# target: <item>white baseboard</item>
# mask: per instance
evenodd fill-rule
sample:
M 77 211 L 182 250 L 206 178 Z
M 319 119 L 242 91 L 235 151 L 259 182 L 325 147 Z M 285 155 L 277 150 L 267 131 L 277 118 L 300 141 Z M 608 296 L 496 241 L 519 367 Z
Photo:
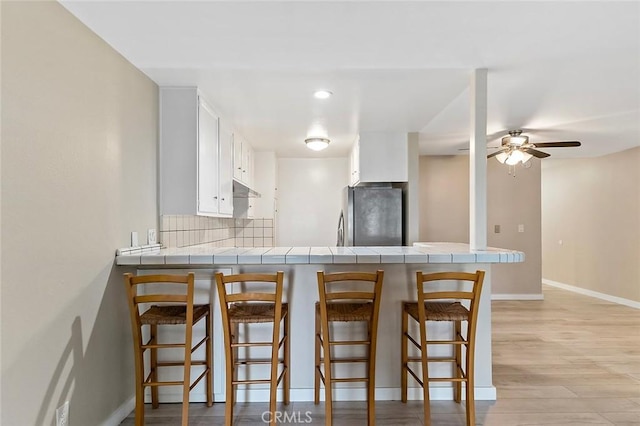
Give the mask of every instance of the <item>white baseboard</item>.
M 123 420 L 134 410 L 135 406 L 135 395 L 126 401 L 111 414 L 100 426 L 116 426 L 120 425 Z
M 366 390 L 362 388 L 333 388 L 334 401 L 366 401 Z M 269 402 L 269 396 L 268 388 L 256 389 L 248 389 L 238 389 L 237 394 L 237 402 Z M 291 388 L 290 393 L 290 401 L 295 402 L 309 402 L 314 400 L 314 388 Z M 376 401 L 401 400 L 401 388 L 376 388 Z M 430 400 L 453 400 L 453 387 L 430 387 Z M 475 386 L 475 400 L 496 400 L 496 388 L 492 386 L 481 387 Z M 178 403 L 182 401 L 182 392 L 164 393 L 160 401 Z M 408 400 L 423 400 L 422 388 L 408 388 Z M 190 402 L 205 402 L 204 395 L 192 394 L 190 398 Z M 282 401 L 282 390 L 278 389 L 277 399 Z M 320 398 L 324 402 L 324 390 L 321 388 Z M 214 402 L 220 402 L 222 398 L 214 398 Z
M 544 296 L 541 292 L 540 294 L 491 294 L 491 300 L 544 300 Z
M 542 283 L 548 285 L 570 291 L 592 297 L 607 301 L 614 303 L 623 305 L 637 309 L 640 309 L 640 302 L 628 299 L 610 295 L 591 290 L 554 281 L 542 278 Z

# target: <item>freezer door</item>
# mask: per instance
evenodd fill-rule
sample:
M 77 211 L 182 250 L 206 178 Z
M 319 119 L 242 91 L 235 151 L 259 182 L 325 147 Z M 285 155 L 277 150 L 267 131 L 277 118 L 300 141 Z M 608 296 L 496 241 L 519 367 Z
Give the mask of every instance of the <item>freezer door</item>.
M 394 188 L 354 188 L 353 199 L 353 206 L 354 246 L 397 246 L 402 245 L 402 222 L 403 218 L 402 207 L 402 190 Z

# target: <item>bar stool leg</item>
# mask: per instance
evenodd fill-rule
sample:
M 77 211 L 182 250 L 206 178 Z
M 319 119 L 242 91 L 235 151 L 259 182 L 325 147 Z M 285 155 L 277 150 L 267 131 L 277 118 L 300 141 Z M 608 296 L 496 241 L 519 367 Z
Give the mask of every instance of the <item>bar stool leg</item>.
M 207 406 L 210 407 L 213 405 L 213 398 L 212 375 L 212 368 L 213 364 L 212 359 L 212 339 L 211 341 L 212 331 L 211 318 L 210 314 L 205 315 L 206 326 L 205 324 L 206 334 L 210 339 L 206 343 L 206 355 L 207 371 L 205 381 L 206 379 Z
M 238 341 L 237 332 L 237 325 L 226 324 L 225 326 L 230 328 L 230 342 L 225 342 L 225 357 L 226 361 L 225 372 L 226 379 L 225 390 L 226 397 L 225 410 L 225 426 L 232 426 L 233 409 L 235 402 L 234 387 L 233 382 L 235 379 L 235 349 L 230 345 Z
M 157 354 L 158 350 L 157 348 L 150 348 L 150 360 L 151 376 L 150 378 L 152 382 L 158 382 Z M 151 386 L 151 394 L 152 408 L 156 409 L 159 407 L 158 386 Z M 150 327 L 150 341 L 154 343 L 158 343 L 156 339 L 158 338 L 157 329 L 157 325 L 153 324 Z
M 234 382 L 238 380 L 238 369 L 235 363 L 238 358 L 239 347 L 232 348 L 233 356 L 233 362 L 232 366 L 233 372 L 232 378 Z M 239 343 L 239 329 L 240 325 L 237 323 L 232 323 L 232 333 L 234 343 Z M 235 406 L 237 399 L 237 385 L 232 385 L 231 401 L 233 406 Z M 246 327 L 245 330 L 246 333 Z
M 289 314 L 288 312 L 284 319 L 284 335 L 285 339 L 284 344 L 284 382 L 283 386 L 284 400 L 284 405 L 289 405 L 290 401 L 290 375 L 289 368 L 290 362 L 289 325 Z
M 279 353 L 280 331 L 280 323 L 274 323 L 273 326 L 272 350 L 271 363 L 270 388 L 270 426 L 276 426 L 276 404 L 278 377 Z
M 462 366 L 462 344 L 455 344 L 454 346 L 455 355 L 454 374 L 452 377 L 458 378 L 462 378 L 461 370 Z M 454 382 L 454 400 L 457 404 L 461 402 L 462 386 L 462 381 Z M 460 341 L 461 337 L 461 321 L 455 321 L 453 330 L 454 336 L 454 341 Z
M 405 310 L 403 305 L 402 312 L 401 341 L 401 402 L 406 403 L 407 401 L 408 385 L 407 381 L 408 377 L 407 367 L 408 359 L 408 340 L 407 336 L 408 330 L 408 314 Z
M 421 350 L 421 359 L 423 383 L 423 394 L 424 422 L 425 426 L 431 425 L 430 412 L 429 382 L 427 347 L 426 329 L 426 325 L 424 321 L 420 321 Z
M 320 310 L 316 309 L 315 318 L 315 335 L 314 339 L 315 355 L 315 364 L 314 387 L 314 403 L 319 405 L 320 383 L 321 379 L 319 370 L 321 361 L 320 344 L 319 337 L 321 332 L 320 323 L 321 320 L 319 311 Z
M 144 376 L 144 364 L 143 353 L 139 345 L 135 345 L 135 362 L 136 384 L 135 383 L 136 391 L 135 422 L 135 426 L 144 426 L 144 388 L 143 384 Z
M 372 328 L 371 321 L 368 322 L 369 346 L 368 371 L 367 392 L 368 390 L 367 401 L 368 406 L 367 411 L 368 426 L 375 426 L 375 378 L 376 356 L 376 348 L 377 330 Z
M 467 426 L 475 426 L 475 410 L 474 387 L 475 389 L 474 380 L 474 363 L 475 341 L 475 332 L 471 333 L 469 330 L 472 326 L 468 326 L 467 337 L 468 342 L 466 353 L 466 373 L 467 377 L 466 386 L 466 410 Z
M 323 347 L 325 388 L 325 426 L 332 426 L 332 383 L 331 379 L 332 375 L 330 357 L 331 359 L 330 346 L 330 341 L 328 324 L 322 324 Z
M 189 397 L 191 378 L 191 361 L 192 337 L 193 327 L 186 327 L 185 336 L 184 361 L 183 390 L 182 413 L 182 426 L 188 426 L 189 404 Z

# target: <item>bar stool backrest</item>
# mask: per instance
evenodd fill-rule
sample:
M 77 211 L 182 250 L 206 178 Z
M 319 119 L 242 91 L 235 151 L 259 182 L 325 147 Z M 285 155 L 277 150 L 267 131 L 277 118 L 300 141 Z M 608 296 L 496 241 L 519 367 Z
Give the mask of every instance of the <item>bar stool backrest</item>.
M 425 274 L 420 271 L 417 272 L 418 302 L 418 309 L 421 321 L 425 322 L 424 311 L 424 301 L 441 300 L 469 301 L 469 324 L 475 326 L 478 313 L 478 308 L 485 272 L 480 269 L 474 273 L 460 272 L 443 272 Z M 437 282 L 440 286 L 443 281 L 465 282 L 469 282 L 471 286 L 470 290 L 461 290 L 437 289 L 435 283 Z M 454 283 L 456 287 L 460 283 Z M 470 330 L 471 333 L 476 330 Z
M 126 286 L 134 336 L 136 339 L 141 341 L 142 337 L 139 332 L 141 325 L 141 316 L 146 307 L 152 304 L 163 305 L 186 305 L 186 325 L 190 328 L 193 320 L 194 282 L 194 273 L 189 273 L 186 275 L 154 275 L 134 276 L 131 274 L 125 274 L 125 281 L 129 284 Z
M 283 272 L 280 271 L 275 274 L 260 274 L 250 273 L 244 274 L 226 275 L 219 273 L 215 274 L 217 284 L 217 288 L 221 304 L 226 305 L 239 302 L 281 302 L 283 290 Z M 250 287 L 257 286 L 260 283 L 270 283 L 274 284 L 273 292 L 264 290 L 264 286 L 260 286 L 260 291 L 248 291 Z M 242 284 L 240 293 L 231 293 L 227 291 L 227 285 L 237 283 Z
M 357 272 L 335 273 L 326 274 L 322 271 L 317 272 L 320 302 L 322 304 L 329 302 L 353 300 L 367 300 L 373 302 L 375 306 L 375 313 L 380 302 L 380 297 L 384 273 L 381 269 L 374 273 Z M 343 284 L 350 281 L 368 283 L 373 287 L 371 291 L 343 290 L 334 290 L 330 287 L 338 287 L 338 284 Z

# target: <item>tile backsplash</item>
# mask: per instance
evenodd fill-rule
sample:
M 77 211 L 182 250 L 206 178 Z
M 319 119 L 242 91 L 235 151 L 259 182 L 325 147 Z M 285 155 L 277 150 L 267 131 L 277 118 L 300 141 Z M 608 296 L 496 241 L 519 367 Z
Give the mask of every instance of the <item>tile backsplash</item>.
M 218 218 L 184 215 L 165 215 L 161 217 L 160 241 L 164 247 L 183 247 L 206 243 L 212 243 L 220 247 L 272 247 L 274 243 L 274 230 L 273 219 L 250 219 Z

